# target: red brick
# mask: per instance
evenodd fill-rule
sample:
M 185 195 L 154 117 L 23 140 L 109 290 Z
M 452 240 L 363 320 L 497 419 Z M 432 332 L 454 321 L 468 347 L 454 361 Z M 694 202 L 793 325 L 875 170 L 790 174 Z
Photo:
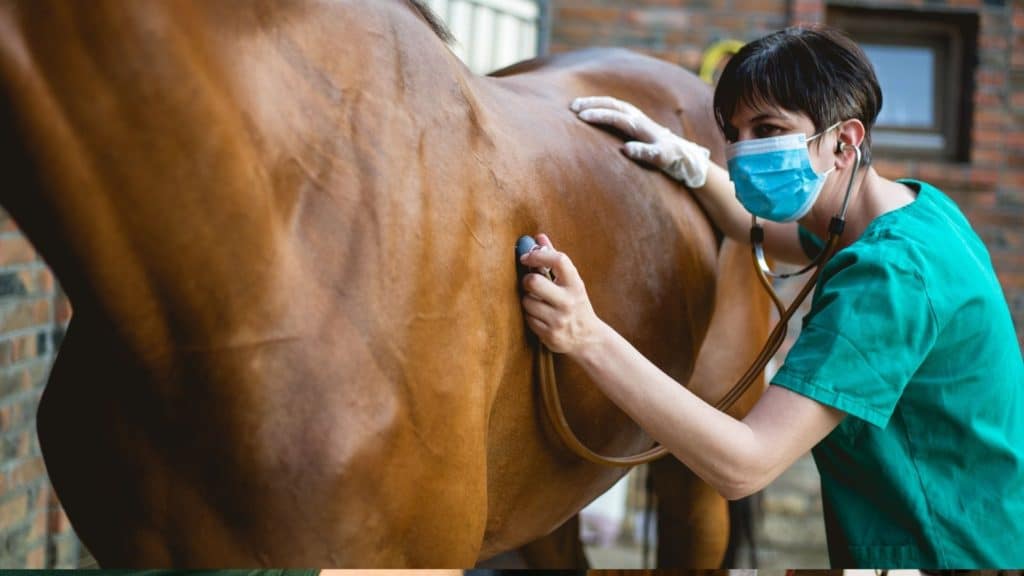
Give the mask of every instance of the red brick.
M 18 440 L 18 457 L 25 457 L 29 456 L 33 449 L 38 450 L 36 443 L 36 432 L 33 426 L 33 428 L 20 434 Z
M 920 163 L 916 172 L 919 178 L 942 187 L 957 186 L 961 186 L 969 181 L 966 174 L 966 170 L 956 165 L 952 165 L 933 163 Z
M 989 210 L 980 210 L 972 211 L 970 217 L 972 224 L 979 226 L 992 226 L 1002 228 L 1015 229 L 1019 229 L 1024 226 L 1024 213 L 1014 213 L 1003 210 L 995 209 Z M 1018 263 L 1024 266 L 1024 258 L 1019 258 Z
M 45 543 L 40 543 L 28 552 L 26 556 L 26 564 L 23 568 L 32 569 L 41 569 L 46 568 L 46 552 Z
M 1024 275 L 1001 272 L 996 265 L 997 277 L 1001 286 L 1005 292 L 1024 290 Z
M 556 16 L 559 20 L 577 23 L 581 22 L 612 23 L 618 22 L 622 19 L 623 11 L 617 8 L 586 6 L 566 6 L 557 9 Z
M 998 94 L 980 91 L 976 91 L 973 98 L 974 102 L 977 107 L 1000 107 L 1003 105 L 1003 101 Z
M 0 432 L 5 432 L 13 428 L 17 424 L 17 420 L 20 409 L 19 404 L 9 404 L 0 408 Z
M 8 481 L 10 489 L 15 489 L 19 487 L 31 485 L 40 480 L 46 480 L 46 470 L 43 462 L 41 456 L 25 460 L 8 473 Z
M 30 335 L 12 339 L 11 356 L 11 362 L 16 363 L 38 357 L 37 344 L 38 340 L 36 335 Z
M 50 534 L 60 534 L 71 530 L 71 524 L 63 508 L 59 506 L 50 507 L 49 514 L 49 518 Z
M 985 128 L 977 128 L 973 134 L 973 142 L 977 145 L 1003 145 L 1005 142 L 1005 135 L 1001 129 Z
M 783 13 L 786 8 L 786 4 L 777 0 L 734 0 L 733 6 L 733 10 L 744 14 L 753 13 L 771 13 L 769 14 Z M 820 2 L 818 8 L 820 11 Z
M 1001 165 L 1005 163 L 1007 159 L 1006 151 L 1002 148 L 984 148 L 975 146 L 971 152 L 971 160 L 974 165 L 986 166 Z
M 1012 271 L 1018 271 L 1017 275 L 1024 279 L 1024 275 L 1018 272 L 1024 270 L 1024 254 L 1012 252 L 998 251 L 992 251 L 991 254 L 993 263 L 997 270 L 1012 276 Z M 1019 223 L 1024 225 L 1024 222 Z
M 34 262 L 37 258 L 37 254 L 27 239 L 20 235 L 5 235 L 0 237 L 0 266 L 5 266 L 13 264 L 20 264 Z
M 73 313 L 69 300 L 65 296 L 57 299 L 54 306 L 54 321 L 61 325 L 67 325 L 71 318 Z
M 970 184 L 974 187 L 981 187 L 988 188 L 996 186 L 998 184 L 1000 177 L 1000 170 L 990 169 L 973 168 L 970 173 Z
M 0 505 L 0 529 L 8 528 L 20 522 L 24 519 L 28 509 L 28 498 L 27 494 L 21 494 Z
M 15 303 L 0 312 L 0 333 L 5 333 L 22 329 L 32 326 L 34 313 L 33 302 L 29 300 L 15 301 Z
M 44 509 L 36 511 L 32 520 L 30 531 L 27 538 L 27 542 L 34 542 L 46 536 L 48 524 L 48 512 Z
M 995 208 L 997 205 L 998 196 L 995 189 L 990 188 L 973 190 L 960 201 L 960 205 L 968 210 L 989 209 Z
M 655 28 L 669 30 L 690 30 L 693 26 L 689 12 L 678 9 L 649 9 L 633 9 L 624 13 L 624 20 L 631 25 L 643 28 Z
M 54 277 L 52 271 L 48 268 L 44 268 L 37 271 L 36 278 L 36 285 L 41 293 L 48 294 L 54 292 Z
M 746 26 L 746 19 L 740 15 L 729 13 L 715 13 L 710 16 L 709 21 L 710 26 L 714 28 L 719 28 L 733 30 L 743 30 Z
M 1024 173 L 1020 172 L 1016 172 L 1004 171 L 1001 176 L 1000 185 L 1006 188 L 1010 188 L 1018 190 L 1024 190 Z
M 981 50 L 994 50 L 1001 51 L 1006 50 L 1009 46 L 1008 40 L 1004 36 L 1000 36 L 987 34 L 980 35 L 978 43 Z
M 889 178 L 901 178 L 906 176 L 911 173 L 910 163 L 904 160 L 893 160 L 877 158 L 872 161 L 871 165 L 883 176 Z
M 51 324 L 53 320 L 52 307 L 51 299 L 47 298 L 45 299 L 40 299 L 33 304 L 33 315 L 34 325 Z
M 998 108 L 977 109 L 974 114 L 974 121 L 976 126 L 990 128 L 1001 128 L 1006 126 L 1009 121 L 1009 116 L 1005 110 Z
M 976 74 L 979 85 L 983 86 L 1000 88 L 1005 86 L 1007 82 L 1006 74 L 1004 72 L 986 71 L 980 71 Z

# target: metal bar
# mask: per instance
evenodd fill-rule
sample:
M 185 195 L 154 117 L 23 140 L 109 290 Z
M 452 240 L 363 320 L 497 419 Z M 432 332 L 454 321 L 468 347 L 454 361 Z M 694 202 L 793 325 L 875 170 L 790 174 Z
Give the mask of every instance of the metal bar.
M 463 0 L 465 3 L 495 11 L 496 12 L 527 20 L 532 20 L 536 19 L 539 11 L 537 4 L 538 0 L 521 0 L 517 2 L 521 7 L 510 6 L 504 6 L 500 3 L 493 0 Z M 530 6 L 530 9 L 524 9 L 525 6 Z
M 469 8 L 468 20 L 469 24 L 466 43 L 466 58 L 471 69 L 474 68 L 477 59 L 476 52 L 476 29 L 477 13 L 480 7 L 477 3 L 467 1 Z
M 538 0 L 539 14 L 537 25 L 537 56 L 543 56 L 547 55 L 550 49 L 551 21 L 551 9 L 550 0 Z
M 499 51 L 500 42 L 502 34 L 500 28 L 503 14 L 495 10 L 491 10 L 491 36 L 489 44 L 490 55 L 487 73 L 496 69 L 498 60 L 502 55 Z

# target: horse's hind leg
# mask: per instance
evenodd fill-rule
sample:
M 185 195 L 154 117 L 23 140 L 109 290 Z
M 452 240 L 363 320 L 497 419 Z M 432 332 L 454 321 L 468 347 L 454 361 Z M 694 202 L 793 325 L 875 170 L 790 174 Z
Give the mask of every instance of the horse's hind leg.
M 675 458 L 665 458 L 649 464 L 657 499 L 658 543 L 657 568 L 717 568 L 721 565 L 728 544 L 729 532 L 728 502 L 709 485 L 695 475 Z
M 579 536 L 580 530 L 579 515 L 577 514 L 551 533 L 520 548 L 519 551 L 528 567 L 534 569 L 585 569 L 590 568 Z

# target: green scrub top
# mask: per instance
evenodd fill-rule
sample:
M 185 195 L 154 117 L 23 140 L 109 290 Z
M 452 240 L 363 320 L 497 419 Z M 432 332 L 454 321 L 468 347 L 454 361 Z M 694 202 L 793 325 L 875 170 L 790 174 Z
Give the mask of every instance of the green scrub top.
M 847 413 L 837 428 L 812 450 L 820 475 L 830 561 L 833 567 L 894 568 L 1018 568 L 1024 565 L 1024 364 L 1006 301 L 985 247 L 954 203 L 935 187 L 919 181 L 900 180 L 918 194 L 915 202 L 876 218 L 857 241 L 837 253 L 824 268 L 799 338 L 772 382 Z

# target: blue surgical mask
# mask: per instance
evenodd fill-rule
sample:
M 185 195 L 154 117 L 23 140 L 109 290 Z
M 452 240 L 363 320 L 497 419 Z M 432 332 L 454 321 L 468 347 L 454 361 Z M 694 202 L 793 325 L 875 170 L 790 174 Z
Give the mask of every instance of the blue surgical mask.
M 727 146 L 728 172 L 734 185 L 737 199 L 750 213 L 761 218 L 778 222 L 795 221 L 802 217 L 811 209 L 832 169 L 820 174 L 815 171 L 811 164 L 807 144 L 836 127 L 839 123 L 809 138 L 803 133 L 735 142 Z

